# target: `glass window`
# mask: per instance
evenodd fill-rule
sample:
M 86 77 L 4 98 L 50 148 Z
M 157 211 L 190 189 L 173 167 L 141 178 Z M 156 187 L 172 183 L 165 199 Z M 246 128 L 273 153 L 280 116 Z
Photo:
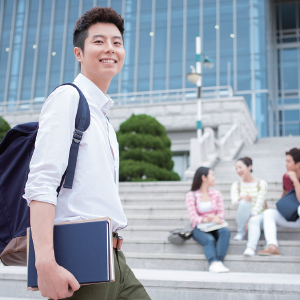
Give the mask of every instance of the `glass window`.
M 284 121 L 286 122 L 295 121 L 299 121 L 299 110 L 285 110 L 284 113 Z
M 168 12 L 167 14 L 168 6 L 168 1 L 156 1 L 155 29 L 154 36 L 155 41 L 154 48 L 154 63 L 153 70 L 154 74 L 153 83 L 153 90 L 166 90 L 166 73 L 167 39 L 167 26 Z
M 196 36 L 200 35 L 199 28 L 200 24 L 199 23 L 200 18 L 199 1 L 197 0 L 192 0 L 187 2 L 187 16 L 186 21 L 187 19 L 186 41 L 186 67 L 185 74 L 190 73 L 191 69 L 190 68 L 191 65 L 195 66 L 196 62 L 195 49 L 195 40 Z M 191 84 L 186 78 L 186 88 L 194 88 L 196 84 Z
M 264 19 L 266 15 L 266 5 L 265 1 L 257 0 L 253 0 L 253 14 L 254 18 L 262 18 Z
M 281 5 L 281 13 L 282 25 L 282 29 L 291 29 L 296 28 L 296 4 L 285 4 Z
M 26 43 L 25 47 L 24 66 L 22 79 L 21 100 L 27 100 L 31 99 L 32 77 L 33 73 L 34 61 L 35 54 L 37 50 L 36 40 L 38 16 L 39 6 L 42 3 L 38 0 L 31 0 L 30 2 L 28 22 Z
M 133 92 L 134 88 L 134 79 L 135 57 L 136 35 L 136 24 L 137 18 L 136 20 L 137 6 L 137 0 L 126 0 L 125 23 L 124 44 L 126 53 L 123 70 L 122 71 L 122 92 Z
M 249 108 L 251 114 L 252 110 L 252 95 L 250 94 L 245 94 L 243 95 L 237 95 L 243 97 L 244 97 L 245 100 Z
M 258 127 L 259 137 L 267 137 L 268 135 L 268 95 L 265 93 L 258 93 L 260 94 L 256 94 L 256 110 L 255 114 L 257 129 Z
M 294 89 L 298 89 L 298 65 L 297 60 L 298 62 L 297 52 L 298 52 L 296 48 L 292 49 L 282 49 L 281 52 L 281 56 L 282 60 L 281 65 L 283 77 L 283 86 L 284 90 Z
M 21 58 L 22 48 L 24 25 L 26 2 L 25 0 L 19 0 L 17 6 L 17 12 L 16 16 L 14 36 L 12 54 L 11 66 L 10 73 L 9 84 L 8 97 L 8 101 L 17 101 L 18 88 L 19 74 Z
M 9 51 L 11 51 L 10 46 L 11 26 L 12 14 L 14 1 L 5 1 L 4 6 L 4 13 L 2 27 L 1 45 L 0 50 L 0 102 L 4 102 L 4 96 L 6 79 L 7 63 L 8 63 Z
M 149 85 L 150 81 L 150 66 L 151 46 L 151 42 L 154 36 L 152 34 L 152 1 L 141 1 L 140 23 L 139 40 L 138 68 L 138 82 L 137 91 L 149 91 L 150 87 Z
M 34 98 L 39 97 L 45 97 L 45 93 L 46 79 L 47 67 L 48 53 L 50 50 L 49 45 L 50 26 L 51 22 L 52 0 L 42 0 L 42 12 L 40 33 L 39 40 L 39 44 L 37 45 L 38 53 L 38 57 L 36 77 L 35 88 Z
M 97 6 L 102 7 L 107 7 L 108 0 L 97 0 Z
M 84 13 L 92 8 L 93 8 L 94 1 L 92 0 L 84 0 L 83 2 L 82 13 Z M 61 1 L 59 2 L 63 2 L 65 1 Z
M 178 89 L 182 88 L 182 63 L 183 41 L 183 0 L 173 0 L 171 9 L 171 30 L 170 53 L 170 62 L 169 85 L 169 89 Z M 177 79 L 181 78 L 181 80 Z
M 299 123 L 297 124 L 285 124 L 285 134 L 286 136 L 293 135 L 300 135 L 300 125 Z
M 227 85 L 230 79 L 229 85 L 233 86 L 233 42 L 235 37 L 233 35 L 233 5 L 232 1 L 221 1 L 220 4 L 220 63 L 220 85 Z M 228 78 L 228 70 L 230 73 Z
M 74 55 L 73 36 L 73 29 L 77 19 L 78 19 L 79 13 L 79 0 L 73 0 L 69 2 L 69 10 L 67 28 L 66 47 L 66 51 L 64 54 L 64 60 L 65 58 L 64 67 L 64 75 L 63 82 L 73 82 L 75 74 L 75 63 L 78 63 Z
M 299 102 L 299 98 L 296 98 L 292 99 L 284 99 L 284 104 L 298 104 Z
M 49 85 L 49 89 L 46 93 L 46 96 L 57 86 L 60 84 L 61 64 L 62 58 L 63 43 L 64 23 L 65 17 L 66 1 L 56 1 L 55 14 L 53 34 L 53 39 L 51 53 L 50 77 Z
M 216 32 L 218 29 L 215 27 L 221 24 L 217 24 L 216 15 L 216 0 L 204 0 L 203 11 L 203 53 L 211 58 L 216 63 Z M 216 69 L 215 67 L 211 69 L 202 68 L 203 76 L 203 86 L 216 86 Z
M 122 15 L 122 0 L 111 0 L 111 6 L 118 14 Z

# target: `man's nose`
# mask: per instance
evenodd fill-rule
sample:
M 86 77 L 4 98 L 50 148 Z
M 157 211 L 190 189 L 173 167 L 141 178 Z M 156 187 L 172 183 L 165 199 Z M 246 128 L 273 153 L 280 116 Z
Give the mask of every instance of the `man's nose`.
M 109 53 L 114 53 L 115 52 L 114 49 L 113 44 L 111 42 L 107 42 L 107 44 L 106 51 L 104 52 Z

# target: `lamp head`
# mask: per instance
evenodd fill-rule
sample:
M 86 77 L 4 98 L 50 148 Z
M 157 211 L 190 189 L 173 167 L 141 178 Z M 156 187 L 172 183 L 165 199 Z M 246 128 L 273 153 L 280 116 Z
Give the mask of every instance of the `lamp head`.
M 191 73 L 188 73 L 187 76 L 189 82 L 193 84 L 196 84 L 198 81 L 201 75 L 202 74 L 198 74 L 196 71 L 195 67 L 191 65 L 190 67 L 191 69 Z
M 209 69 L 213 68 L 214 64 L 212 60 L 213 59 L 208 58 L 210 57 L 205 56 L 204 59 L 203 64 L 205 68 Z

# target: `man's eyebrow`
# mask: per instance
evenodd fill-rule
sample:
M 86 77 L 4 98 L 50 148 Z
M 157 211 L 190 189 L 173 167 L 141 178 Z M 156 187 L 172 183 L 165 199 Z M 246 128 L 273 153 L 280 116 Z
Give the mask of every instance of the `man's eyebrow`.
M 96 35 L 92 36 L 92 39 L 97 38 L 100 38 L 98 37 L 103 38 L 107 38 L 105 36 L 101 35 Z M 121 36 L 113 36 L 113 39 L 122 39 Z

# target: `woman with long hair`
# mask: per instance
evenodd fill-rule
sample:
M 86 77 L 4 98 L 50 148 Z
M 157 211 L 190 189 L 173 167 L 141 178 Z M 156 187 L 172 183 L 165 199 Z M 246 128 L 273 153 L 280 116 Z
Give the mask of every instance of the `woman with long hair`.
M 255 251 L 258 243 L 263 225 L 263 211 L 265 210 L 266 204 L 267 183 L 263 180 L 259 180 L 252 175 L 252 159 L 248 157 L 238 158 L 236 165 L 236 173 L 243 179 L 239 182 L 233 182 L 231 189 L 231 200 L 233 205 L 238 205 L 236 216 L 237 228 L 237 233 L 233 239 L 239 241 L 243 240 L 246 234 L 246 230 L 248 229 L 248 241 L 246 250 L 244 252 L 244 256 L 251 256 L 255 255 Z
M 230 231 L 227 226 L 210 232 L 204 232 L 197 228 L 198 224 L 211 222 L 219 224 L 223 224 L 225 215 L 223 201 L 220 191 L 208 189 L 215 185 L 215 178 L 211 169 L 204 167 L 199 167 L 194 176 L 191 191 L 186 194 L 185 200 L 192 227 L 195 228 L 193 232 L 193 238 L 204 247 L 204 252 L 209 264 L 209 271 L 217 273 L 229 272 L 229 269 L 224 266 L 223 261 L 228 249 L 230 237 Z

